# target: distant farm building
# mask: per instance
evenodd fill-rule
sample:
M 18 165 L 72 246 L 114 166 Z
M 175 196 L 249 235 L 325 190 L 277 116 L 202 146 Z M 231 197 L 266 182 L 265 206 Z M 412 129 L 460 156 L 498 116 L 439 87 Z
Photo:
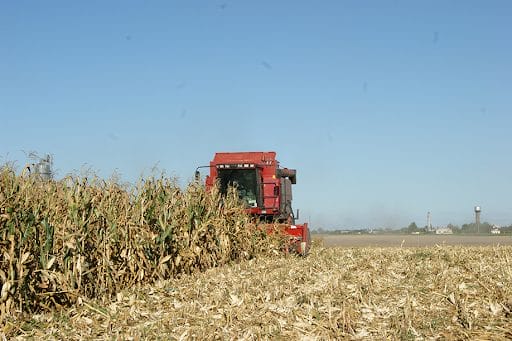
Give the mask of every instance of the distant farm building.
M 435 231 L 436 234 L 449 235 L 453 234 L 453 232 L 451 228 L 443 227 L 439 227 L 441 228 L 437 228 Z
M 501 234 L 501 227 L 497 225 L 493 225 L 490 231 L 490 233 L 496 235 Z

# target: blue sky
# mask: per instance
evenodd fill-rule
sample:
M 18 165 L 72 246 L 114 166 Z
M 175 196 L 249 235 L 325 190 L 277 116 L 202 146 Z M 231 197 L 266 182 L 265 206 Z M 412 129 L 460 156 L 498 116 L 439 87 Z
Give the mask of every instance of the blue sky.
M 512 43 L 511 3 L 507 1 L 217 1 L 4 1 L 0 5 L 0 163 L 15 160 L 20 168 L 28 161 L 26 152 L 51 153 L 59 176 L 89 167 L 105 178 L 118 171 L 125 181 L 134 181 L 142 174 L 149 174 L 155 165 L 186 183 L 192 177 L 196 166 L 207 164 L 216 151 L 276 151 L 283 166 L 298 169 L 298 182 L 294 189 L 294 205 L 315 228 L 405 227 L 412 221 L 425 226 L 427 211 L 431 211 L 434 225 L 469 223 L 473 218 L 473 205 L 482 205 L 482 220 L 500 224 L 512 224 L 511 139 Z

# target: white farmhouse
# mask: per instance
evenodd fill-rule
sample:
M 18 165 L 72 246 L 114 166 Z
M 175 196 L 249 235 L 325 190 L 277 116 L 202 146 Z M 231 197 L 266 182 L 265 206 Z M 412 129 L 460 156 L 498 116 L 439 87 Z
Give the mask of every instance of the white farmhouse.
M 501 233 L 501 227 L 498 225 L 493 225 L 490 231 L 491 233 L 492 234 L 497 235 Z
M 443 235 L 451 234 L 449 235 L 453 234 L 453 232 L 451 228 L 445 227 L 440 227 L 435 230 L 436 235 L 437 234 L 445 234 Z

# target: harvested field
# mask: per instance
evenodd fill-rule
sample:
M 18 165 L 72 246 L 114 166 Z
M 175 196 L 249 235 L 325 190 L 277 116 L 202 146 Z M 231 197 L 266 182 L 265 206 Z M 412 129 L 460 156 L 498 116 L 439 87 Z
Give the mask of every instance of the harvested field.
M 421 235 L 401 234 L 345 235 L 323 234 L 313 234 L 314 237 L 323 241 L 323 245 L 327 247 L 332 247 L 336 246 L 343 247 L 426 247 L 440 245 L 463 246 L 485 246 L 508 245 L 512 245 L 512 236 L 474 235 Z
M 109 303 L 93 300 L 78 299 L 76 305 L 60 312 L 34 315 L 27 321 L 8 321 L 2 331 L 6 337 L 44 339 L 223 339 L 389 339 L 458 339 L 503 340 L 512 338 L 512 246 L 467 247 L 440 245 L 426 248 L 325 248 L 317 245 L 306 259 L 290 256 L 263 257 L 237 262 L 213 269 L 118 292 L 116 299 Z

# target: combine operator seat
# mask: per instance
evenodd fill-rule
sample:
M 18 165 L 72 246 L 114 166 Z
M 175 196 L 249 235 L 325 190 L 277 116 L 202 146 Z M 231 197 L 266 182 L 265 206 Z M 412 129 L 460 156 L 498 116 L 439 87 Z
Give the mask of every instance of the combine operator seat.
M 257 170 L 256 168 L 224 168 L 218 169 L 218 178 L 221 192 L 225 194 L 230 186 L 234 187 L 238 192 L 240 199 L 245 202 L 248 207 L 254 208 L 261 205 L 261 200 L 259 200 L 259 184 Z

